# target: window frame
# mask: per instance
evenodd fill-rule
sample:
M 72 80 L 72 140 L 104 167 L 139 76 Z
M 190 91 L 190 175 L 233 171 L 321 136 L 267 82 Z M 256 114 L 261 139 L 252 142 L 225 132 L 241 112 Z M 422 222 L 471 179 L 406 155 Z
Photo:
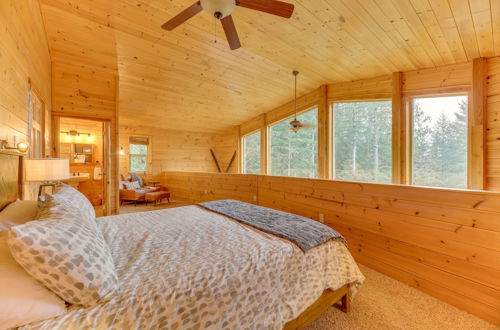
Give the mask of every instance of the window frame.
M 129 158 L 128 162 L 129 168 L 129 172 L 133 172 L 132 169 L 132 158 L 135 157 L 140 157 L 145 158 L 146 167 L 144 171 L 138 171 L 135 173 L 147 173 L 149 169 L 149 163 L 151 148 L 150 149 L 151 142 L 151 138 L 148 136 L 138 136 L 134 135 L 128 137 L 128 146 L 129 154 L 128 152 Z M 147 149 L 146 154 L 135 154 L 131 153 L 131 149 L 130 146 L 132 145 L 146 145 Z M 143 144 L 139 143 L 132 143 L 131 140 L 132 138 L 147 139 L 148 141 L 149 142 Z
M 244 174 L 252 175 L 253 174 L 246 173 L 245 162 L 245 138 L 251 135 L 258 133 L 260 134 L 259 139 L 259 162 L 260 166 L 259 169 L 259 173 L 255 175 L 261 175 L 262 173 L 262 147 L 263 149 L 262 140 L 263 142 L 262 135 L 262 131 L 259 127 L 259 129 L 254 130 L 241 136 L 240 142 L 241 144 L 241 165 L 242 163 L 241 169 L 241 173 Z
M 328 122 L 329 127 L 328 131 L 328 135 L 330 156 L 328 160 L 329 166 L 329 179 L 334 181 L 345 182 L 366 183 L 381 184 L 385 184 L 383 183 L 370 182 L 358 181 L 349 181 L 336 179 L 335 156 L 335 132 L 334 105 L 338 103 L 359 103 L 380 102 L 387 101 L 391 102 L 391 108 L 393 108 L 393 98 L 378 98 L 374 99 L 368 99 L 330 100 L 328 102 L 329 119 Z M 394 113 L 392 110 L 391 117 L 391 128 L 394 127 Z M 392 156 L 391 167 L 394 167 L 395 160 Z M 391 151 L 393 151 L 395 146 L 391 144 Z M 391 137 L 391 141 L 393 141 L 393 137 Z M 392 178 L 392 182 L 394 182 L 394 178 Z
M 304 110 L 298 110 L 295 114 L 295 111 L 289 115 L 285 117 L 266 123 L 265 128 L 265 142 L 266 148 L 265 152 L 266 158 L 265 165 L 266 175 L 275 176 L 271 174 L 271 127 L 276 125 L 282 122 L 287 121 L 292 119 L 296 116 L 299 116 L 305 113 L 313 110 L 317 110 L 317 122 L 316 122 L 318 133 L 318 140 L 316 150 L 317 163 L 316 176 L 317 177 L 308 179 L 319 179 L 319 158 L 320 154 L 319 145 L 319 125 L 321 125 L 320 120 L 320 105 L 316 103 L 306 107 Z M 296 178 L 302 178 L 301 176 Z
M 459 190 L 462 188 L 448 187 L 421 186 L 413 184 L 413 105 L 415 99 L 463 96 L 467 96 L 467 166 L 466 177 L 467 187 L 464 189 L 470 189 L 471 185 L 471 152 L 472 148 L 471 133 L 471 121 L 470 117 L 472 113 L 472 92 L 469 90 L 461 90 L 463 91 L 440 93 L 418 93 L 404 96 L 403 100 L 404 108 L 404 115 L 403 113 L 404 123 L 402 141 L 403 151 L 402 160 L 403 176 L 401 181 L 404 185 L 416 187 L 420 187 L 444 189 L 450 189 Z

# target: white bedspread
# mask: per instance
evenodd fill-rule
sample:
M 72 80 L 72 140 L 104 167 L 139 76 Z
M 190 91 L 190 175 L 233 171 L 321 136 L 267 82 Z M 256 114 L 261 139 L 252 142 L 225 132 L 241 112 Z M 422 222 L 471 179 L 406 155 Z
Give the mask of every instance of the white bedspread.
M 348 250 L 341 242 L 331 241 L 304 253 L 295 245 L 283 239 L 272 236 L 196 206 L 185 207 L 99 218 L 98 223 L 112 252 L 119 278 L 120 296 L 107 303 L 89 308 L 73 306 L 68 313 L 59 317 L 31 325 L 27 328 L 62 329 L 243 329 L 281 329 L 285 323 L 295 318 L 318 298 L 326 288 L 336 289 L 347 283 L 354 283 L 351 287 L 354 292 L 364 279 Z

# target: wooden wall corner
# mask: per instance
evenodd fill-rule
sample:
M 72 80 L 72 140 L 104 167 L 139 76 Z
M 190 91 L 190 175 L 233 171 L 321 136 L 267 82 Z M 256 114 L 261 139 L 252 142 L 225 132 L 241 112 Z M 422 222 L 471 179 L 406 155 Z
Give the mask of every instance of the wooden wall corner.
M 402 184 L 402 167 L 403 161 L 402 157 L 403 153 L 401 138 L 402 138 L 402 128 L 403 114 L 402 110 L 403 106 L 402 89 L 402 72 L 397 72 L 392 74 L 392 183 L 397 184 Z
M 486 58 L 477 58 L 473 60 L 472 100 L 469 103 L 469 157 L 468 185 L 470 189 L 485 189 L 487 173 L 486 172 L 486 132 L 487 85 L 488 65 Z
M 318 121 L 317 125 L 318 129 L 318 178 L 328 179 L 331 177 L 329 167 L 329 160 L 330 155 L 329 148 L 330 144 L 329 133 L 330 126 L 329 123 L 328 90 L 328 85 L 323 85 L 319 87 L 318 108 Z

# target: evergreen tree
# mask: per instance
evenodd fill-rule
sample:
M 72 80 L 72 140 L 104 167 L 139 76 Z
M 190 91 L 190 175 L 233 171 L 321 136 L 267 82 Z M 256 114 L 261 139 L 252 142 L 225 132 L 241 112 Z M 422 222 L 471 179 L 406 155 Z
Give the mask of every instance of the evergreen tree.
M 389 101 L 361 102 L 335 103 L 333 111 L 333 144 L 334 178 L 340 180 L 385 183 L 392 183 L 392 109 L 390 100 Z M 456 108 L 448 109 L 434 119 L 429 111 L 438 111 L 440 104 L 450 104 L 449 99 L 443 103 L 438 99 L 415 100 L 413 105 L 412 132 L 412 183 L 418 185 L 452 187 L 466 187 L 467 182 L 467 98 L 453 96 L 460 102 Z M 318 134 L 317 128 L 302 129 L 296 133 L 290 130 L 289 118 L 270 127 L 270 175 L 317 178 Z M 258 132 L 245 138 L 245 163 L 246 173 L 260 173 L 260 133 Z M 307 125 L 317 125 L 318 119 L 317 108 L 297 116 L 298 120 Z M 429 108 L 423 108 L 431 104 L 435 101 L 434 105 Z

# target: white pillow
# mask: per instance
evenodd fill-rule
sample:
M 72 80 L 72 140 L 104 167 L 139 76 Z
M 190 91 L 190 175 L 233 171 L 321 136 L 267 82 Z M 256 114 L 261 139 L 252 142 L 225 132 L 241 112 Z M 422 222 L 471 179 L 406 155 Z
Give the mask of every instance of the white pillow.
M 64 301 L 27 273 L 13 258 L 9 250 L 7 243 L 7 231 L 0 231 L 0 329 L 6 329 L 20 326 L 29 323 L 43 320 L 58 316 L 67 312 Z
M 16 200 L 3 209 L 0 213 L 0 230 L 7 230 L 16 225 L 22 224 L 35 219 L 37 211 L 37 201 L 25 200 Z
M 139 181 L 131 181 L 133 182 L 125 183 L 125 185 L 126 189 L 131 190 L 141 189 L 141 187 Z
M 85 219 L 89 219 L 96 220 L 96 215 L 95 210 L 93 206 L 86 196 L 79 191 L 72 187 L 68 185 L 60 183 L 56 187 L 55 192 L 52 196 L 54 202 L 57 203 L 61 203 L 61 202 L 69 204 L 73 207 L 74 212 L 79 212 Z

